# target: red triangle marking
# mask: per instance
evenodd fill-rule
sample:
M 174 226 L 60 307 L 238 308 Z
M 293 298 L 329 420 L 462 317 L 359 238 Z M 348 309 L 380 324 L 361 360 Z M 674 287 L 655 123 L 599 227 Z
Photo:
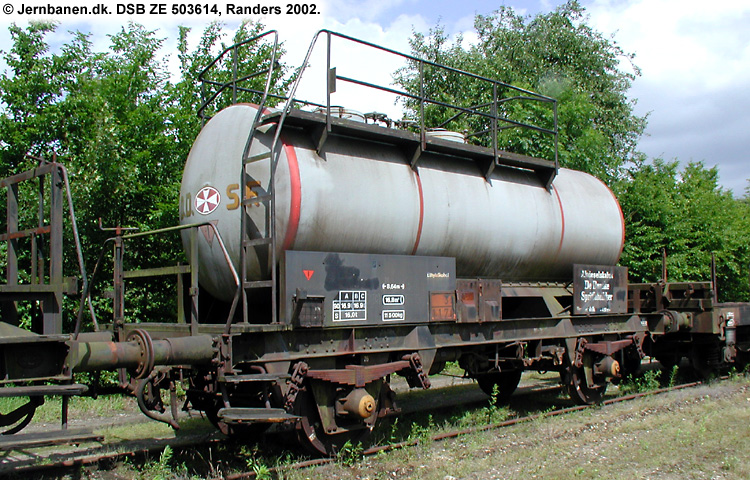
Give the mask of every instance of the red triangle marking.
M 206 225 L 204 225 L 197 228 L 201 231 L 209 246 L 212 246 L 213 241 L 214 237 L 214 229 Z M 216 226 L 218 225 L 218 219 L 211 222 Z
M 314 273 L 314 270 L 303 270 L 303 272 L 305 276 L 308 281 L 310 280 Z

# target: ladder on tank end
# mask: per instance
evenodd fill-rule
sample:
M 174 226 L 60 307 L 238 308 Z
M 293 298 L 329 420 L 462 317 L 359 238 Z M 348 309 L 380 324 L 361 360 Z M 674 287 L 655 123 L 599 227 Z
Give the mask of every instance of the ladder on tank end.
M 260 154 L 250 155 L 253 142 L 259 129 L 266 125 L 262 120 L 277 60 L 278 34 L 273 30 L 274 41 L 268 68 L 258 74 L 267 73 L 265 86 L 242 156 L 240 185 L 245 186 L 241 189 L 241 221 L 240 225 L 241 237 L 240 262 L 242 297 L 242 323 L 249 323 L 248 293 L 259 289 L 270 290 L 271 323 L 278 323 L 276 249 L 275 224 L 275 190 L 274 186 L 276 165 L 278 159 L 277 144 L 279 136 L 276 135 L 269 150 Z M 247 166 L 253 163 L 267 160 L 269 168 L 268 186 L 262 191 L 251 196 L 252 180 L 247 172 Z M 266 279 L 248 281 L 246 260 L 250 249 L 254 249 L 260 265 L 261 272 Z M 265 207 L 264 228 L 254 235 L 249 228 L 252 224 L 248 214 L 248 209 Z M 265 257 L 265 269 L 262 261 Z
M 256 155 L 250 155 L 253 142 L 259 130 L 269 123 L 262 121 L 269 96 L 286 99 L 270 93 L 274 74 L 280 67 L 278 61 L 279 42 L 277 30 L 271 30 L 228 47 L 200 73 L 198 79 L 202 84 L 217 87 L 216 91 L 207 98 L 205 90 L 201 91 L 205 100 L 198 111 L 198 116 L 205 121 L 205 110 L 224 90 L 231 89 L 232 97 L 232 105 L 238 103 L 238 93 L 249 93 L 261 96 L 253 122 L 242 154 L 240 178 L 241 191 L 240 226 L 240 282 L 242 310 L 242 323 L 249 323 L 249 313 L 248 296 L 256 296 L 253 292 L 265 290 L 270 292 L 271 323 L 278 323 L 277 306 L 277 284 L 276 251 L 274 207 L 275 203 L 274 178 L 278 153 L 276 149 L 279 137 L 277 134 L 269 151 Z M 238 77 L 238 51 L 241 47 L 254 44 L 270 35 L 274 38 L 267 67 L 250 74 Z M 232 78 L 227 82 L 223 83 L 210 80 L 206 78 L 207 73 L 230 51 L 232 55 Z M 247 174 L 247 165 L 267 160 L 269 168 L 269 183 L 265 188 Z M 251 249 L 255 251 L 259 264 L 263 279 L 249 281 L 246 262 Z M 260 228 L 253 228 L 254 224 L 248 214 L 248 210 L 253 208 L 265 208 L 264 225 Z M 265 83 L 263 91 L 238 86 L 242 83 L 265 74 Z
M 253 141 L 259 129 L 266 125 L 263 121 L 263 114 L 268 86 L 262 100 L 258 107 L 242 157 L 241 166 L 241 187 L 241 220 L 240 224 L 241 238 L 240 261 L 242 297 L 242 323 L 249 323 L 249 312 L 248 297 L 250 293 L 261 289 L 270 290 L 271 302 L 271 323 L 278 323 L 277 304 L 277 288 L 276 247 L 274 207 L 275 203 L 275 168 L 278 157 L 276 150 L 277 141 L 272 142 L 270 150 L 254 155 L 250 154 Z M 247 174 L 247 165 L 268 160 L 269 172 L 268 186 L 264 189 Z M 264 279 L 247 281 L 247 259 L 250 249 L 254 249 Z M 251 228 L 253 224 L 247 211 L 252 208 L 264 208 L 264 226 L 253 232 Z M 251 189 L 260 188 L 258 192 Z

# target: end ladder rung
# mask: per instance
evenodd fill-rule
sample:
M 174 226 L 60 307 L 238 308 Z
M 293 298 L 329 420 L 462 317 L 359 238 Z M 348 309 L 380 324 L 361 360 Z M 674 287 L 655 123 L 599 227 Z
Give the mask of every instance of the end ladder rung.
M 280 116 L 278 111 L 270 111 L 272 112 L 262 115 L 257 125 L 256 123 L 256 128 L 258 127 L 267 125 L 271 123 L 276 123 Z
M 253 163 L 259 161 L 270 158 L 271 156 L 271 152 L 270 150 L 265 152 L 247 157 L 244 158 L 244 163 L 247 164 Z
M 272 238 L 268 237 L 264 237 L 262 238 L 258 238 L 245 240 L 243 241 L 243 245 L 247 247 L 252 247 L 260 245 L 268 245 L 272 243 Z
M 269 288 L 273 286 L 273 281 L 269 280 L 264 280 L 260 281 L 252 281 L 244 282 L 244 288 Z
M 271 199 L 271 195 L 269 194 L 260 194 L 262 195 L 257 195 L 253 197 L 247 198 L 242 201 L 243 205 L 253 205 L 257 203 L 262 203 L 267 201 Z

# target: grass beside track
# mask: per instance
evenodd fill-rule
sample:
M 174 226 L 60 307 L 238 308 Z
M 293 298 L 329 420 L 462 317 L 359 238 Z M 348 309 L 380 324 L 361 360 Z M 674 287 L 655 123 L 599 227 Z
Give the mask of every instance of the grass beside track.
M 500 430 L 482 432 L 436 443 L 429 443 L 363 460 L 353 466 L 337 463 L 305 471 L 284 473 L 283 479 L 351 479 L 370 480 L 401 479 L 472 480 L 545 478 L 550 479 L 744 479 L 750 478 L 750 391 L 750 379 L 739 377 L 730 380 L 600 408 L 594 408 L 564 416 L 543 419 Z

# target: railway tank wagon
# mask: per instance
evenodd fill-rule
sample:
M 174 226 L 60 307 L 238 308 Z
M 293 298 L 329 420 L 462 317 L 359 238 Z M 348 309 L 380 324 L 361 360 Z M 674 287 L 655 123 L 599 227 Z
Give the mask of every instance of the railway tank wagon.
M 226 243 L 227 254 L 206 235 L 193 241 L 183 233 L 186 251 L 200 262 L 200 284 L 216 299 L 227 303 L 235 300 L 235 278 L 231 266 L 240 271 L 245 329 L 232 326 L 230 370 L 191 389 L 193 405 L 208 411 L 222 430 L 233 434 L 275 412 L 278 422 L 298 415 L 300 439 L 323 453 L 370 430 L 378 418 L 397 410 L 388 384 L 391 374 L 404 375 L 413 387 L 429 388 L 429 374 L 438 372 L 446 361 L 457 360 L 488 394 L 498 387 L 502 398 L 514 391 L 524 369 L 559 370 L 576 401 L 586 404 L 599 400 L 608 380 L 640 359 L 644 323 L 626 314 L 623 284 L 604 304 L 619 296 L 620 316 L 572 317 L 573 295 L 564 283 L 571 280 L 576 265 L 615 265 L 624 244 L 624 220 L 615 196 L 603 183 L 588 174 L 559 168 L 555 160 L 538 159 L 445 139 L 445 134 L 433 136 L 422 127 L 417 133 L 378 123 L 358 121 L 344 109 L 321 104 L 315 111 L 290 107 L 292 100 L 279 110 L 238 102 L 207 120 L 187 159 L 181 190 L 180 217 L 184 226 L 199 220 L 211 223 Z M 223 400 L 213 393 L 224 387 Z
M 458 115 L 478 117 L 490 137 L 483 146 L 464 143 L 459 133 L 429 131 L 422 118 L 408 128 L 397 128 L 381 114 L 368 114 L 358 121 L 329 101 L 338 81 L 372 88 L 377 86 L 337 74 L 327 57 L 326 102 L 312 109 L 294 97 L 298 82 L 277 108 L 268 107 L 276 47 L 267 63 L 265 90 L 246 89 L 236 77 L 226 84 L 210 80 L 211 65 L 200 78 L 213 89 L 199 113 L 218 96 L 255 94 L 255 104 L 236 101 L 207 120 L 187 159 L 180 196 L 180 226 L 155 232 L 130 233 L 118 228 L 107 244 L 114 258 L 113 320 L 91 332 L 80 331 L 90 283 L 81 262 L 81 290 L 61 275 L 64 170 L 58 163 L 42 163 L 38 169 L 1 181 L 8 190 L 8 231 L 0 240 L 9 242 L 8 284 L 0 286 L 3 313 L 0 372 L 4 395 L 29 397 L 29 403 L 0 418 L 13 432 L 27 424 L 44 395 L 82 395 L 88 386 L 74 383 L 73 373 L 119 369 L 122 388 L 134 395 L 145 415 L 178 428 L 176 383 L 186 382 L 186 408 L 202 411 L 223 433 L 253 439 L 253 433 L 270 427 L 294 432 L 299 443 L 325 455 L 369 433 L 381 418 L 399 411 L 389 380 L 399 374 L 414 388 L 430 388 L 430 377 L 454 360 L 486 391 L 507 398 L 515 389 L 524 370 L 557 371 L 576 403 L 599 402 L 610 380 L 636 371 L 645 353 L 670 360 L 699 351 L 705 367 L 729 364 L 748 351 L 747 304 L 716 304 L 714 283 L 628 285 L 626 269 L 615 266 L 624 244 L 624 221 L 617 200 L 604 184 L 588 174 L 560 168 L 556 159 L 538 159 L 500 150 L 497 136 L 503 125 L 530 129 L 556 140 L 556 126 L 525 125 L 502 117 L 497 110 L 505 100 L 539 101 L 555 110 L 554 100 L 492 80 L 392 52 L 426 68 L 443 69 L 487 87 L 492 103 L 475 107 L 448 106 Z M 126 316 L 127 281 L 157 275 L 178 275 L 177 321 Z M 126 244 L 142 236 L 180 232 L 189 264 L 137 270 L 125 268 Z M 31 285 L 20 285 L 15 250 L 18 238 L 43 234 L 52 235 L 50 277 Z M 49 219 L 40 218 L 38 230 L 19 227 L 15 184 L 51 175 Z M 45 320 L 32 332 L 16 326 L 11 301 L 40 300 Z M 63 333 L 59 303 L 63 295 L 80 295 L 81 304 L 73 333 Z M 380 47 L 324 30 L 314 40 L 352 42 L 366 49 Z M 405 92 L 398 93 L 420 102 L 420 110 L 440 102 Z M 221 55 L 273 36 L 271 32 L 229 48 Z M 171 416 L 165 415 L 165 392 L 172 394 Z M 510 98 L 498 98 L 500 90 L 512 91 Z

